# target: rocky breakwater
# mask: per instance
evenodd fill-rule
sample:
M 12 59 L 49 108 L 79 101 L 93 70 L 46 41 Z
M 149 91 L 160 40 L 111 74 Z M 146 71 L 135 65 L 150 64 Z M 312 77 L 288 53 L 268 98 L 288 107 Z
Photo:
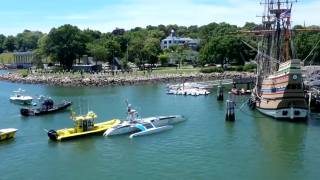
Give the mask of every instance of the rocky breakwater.
M 1 64 L 0 65 L 0 70 L 8 70 L 9 68 Z
M 16 73 L 7 73 L 0 76 L 0 80 L 5 81 L 17 83 L 34 84 L 54 85 L 59 86 L 99 86 L 122 85 L 137 85 L 159 83 L 182 82 L 206 81 L 210 80 L 223 79 L 231 79 L 237 77 L 250 77 L 254 74 L 250 73 L 235 73 L 232 72 L 228 73 L 210 73 L 206 74 L 202 73 L 196 73 L 174 74 L 157 74 L 147 75 L 117 76 L 101 75 L 79 76 L 73 76 L 51 75 L 30 74 L 26 77 L 24 77 L 20 74 Z

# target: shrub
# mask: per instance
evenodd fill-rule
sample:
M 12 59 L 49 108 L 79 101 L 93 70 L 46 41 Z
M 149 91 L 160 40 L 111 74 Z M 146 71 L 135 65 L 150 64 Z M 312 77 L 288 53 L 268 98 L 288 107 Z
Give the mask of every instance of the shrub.
M 254 71 L 256 67 L 256 65 L 252 63 L 248 63 L 250 64 L 246 64 L 243 68 L 243 70 L 248 72 L 252 72 L 252 69 Z
M 63 70 L 63 67 L 59 66 L 53 66 L 49 68 L 52 70 Z
M 210 73 L 217 72 L 221 73 L 225 71 L 220 67 L 210 67 L 208 68 L 204 68 L 199 71 L 202 73 Z
M 238 66 L 237 68 L 236 66 L 236 71 L 243 71 L 244 69 L 244 67 L 242 66 Z
M 24 69 L 25 70 L 18 70 L 17 72 L 21 74 L 23 77 L 27 77 L 28 75 L 28 71 Z

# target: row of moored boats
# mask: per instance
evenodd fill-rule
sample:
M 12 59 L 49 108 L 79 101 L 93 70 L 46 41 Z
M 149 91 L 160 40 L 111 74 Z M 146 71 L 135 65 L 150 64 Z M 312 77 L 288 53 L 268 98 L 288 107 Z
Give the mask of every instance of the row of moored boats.
M 103 133 L 103 136 L 108 136 L 124 134 L 131 133 L 130 138 L 134 137 L 139 136 L 161 132 L 167 130 L 172 129 L 172 124 L 184 121 L 187 119 L 181 115 L 163 116 L 159 116 L 143 118 L 140 117 L 137 111 L 131 109 L 131 105 L 127 102 L 127 116 L 126 120 L 122 121 L 118 119 L 114 119 L 100 123 L 96 123 L 97 115 L 93 111 L 89 111 L 86 115 L 73 116 L 76 115 L 71 107 L 71 118 L 73 121 L 74 128 L 67 128 L 56 130 L 45 130 L 50 139 L 55 141 L 59 141 L 72 138 L 88 135 L 99 133 Z M 21 108 L 20 113 L 24 116 L 38 115 L 51 113 L 60 110 L 65 109 L 71 105 L 71 101 L 64 101 L 56 106 L 50 97 L 41 96 L 38 98 L 40 103 L 40 107 L 31 109 L 29 108 Z M 22 104 L 31 104 L 37 107 L 37 104 L 33 102 L 29 96 L 24 96 L 19 94 L 25 90 L 20 89 L 14 93 L 17 93 L 9 98 L 11 102 Z M 5 129 L 0 129 L 0 140 L 3 140 L 11 138 L 14 136 L 18 129 L 10 128 Z M 24 99 L 29 99 L 25 102 L 21 100 L 15 101 L 11 97 L 14 97 Z
M 208 88 L 197 83 L 182 83 L 184 84 L 180 84 L 172 85 L 169 84 L 165 87 L 167 87 L 167 94 L 182 95 L 190 95 L 195 96 L 204 95 L 208 95 L 212 93 L 208 90 L 206 89 Z

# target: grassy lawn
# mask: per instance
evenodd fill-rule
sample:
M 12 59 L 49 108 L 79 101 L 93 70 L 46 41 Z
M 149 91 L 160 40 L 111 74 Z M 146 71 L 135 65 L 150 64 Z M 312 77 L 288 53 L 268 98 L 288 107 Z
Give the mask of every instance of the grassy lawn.
M 4 53 L 0 54 L 0 63 L 8 64 L 9 63 L 14 63 L 14 59 L 13 54 L 12 52 L 7 52 L 9 53 Z M 47 57 L 47 60 L 44 58 L 43 61 L 45 64 L 46 62 L 46 60 L 49 64 L 50 61 L 51 63 L 51 61 L 50 57 Z
M 181 66 L 181 68 L 169 67 L 167 67 L 155 69 L 152 72 L 152 74 L 171 74 L 188 73 L 199 72 L 200 68 L 194 68 L 191 66 Z M 65 76 L 79 76 L 81 75 L 77 72 L 74 73 L 74 74 L 67 72 L 69 73 L 61 74 L 58 73 L 54 74 L 48 73 L 50 74 L 40 74 L 42 75 L 46 75 Z M 121 72 L 118 72 L 117 76 L 131 76 L 136 75 L 136 72 L 134 71 L 131 73 L 127 73 L 126 71 L 123 75 Z M 146 69 L 145 73 L 142 71 L 138 70 L 137 74 L 140 75 L 148 75 L 148 71 Z M 21 74 L 25 76 L 24 74 L 27 74 L 27 70 L 17 70 L 16 72 Z M 49 69 L 54 70 L 62 70 L 62 67 L 57 67 L 53 66 Z M 85 76 L 89 76 L 92 74 L 86 73 L 82 74 Z M 111 73 L 106 73 L 106 75 L 112 76 Z M 37 74 L 39 73 L 34 73 Z M 101 75 L 100 73 L 99 75 Z
M 28 71 L 25 69 L 21 69 L 23 70 L 18 70 L 15 72 L 19 73 L 24 77 L 26 77 L 28 75 Z
M 194 68 L 191 66 L 181 66 L 180 68 L 170 67 L 157 68 L 155 71 L 154 69 L 152 73 L 157 74 L 164 74 L 166 73 L 171 74 L 182 73 L 186 73 L 199 72 L 201 68 Z M 143 73 L 143 71 L 140 72 Z
M 0 63 L 5 63 L 5 64 L 9 63 L 13 63 L 14 62 L 13 53 L 9 52 L 10 53 L 4 53 L 0 54 Z

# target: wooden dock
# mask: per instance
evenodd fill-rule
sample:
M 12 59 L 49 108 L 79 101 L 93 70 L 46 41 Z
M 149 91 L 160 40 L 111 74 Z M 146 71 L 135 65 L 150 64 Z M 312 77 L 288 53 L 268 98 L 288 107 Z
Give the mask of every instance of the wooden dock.
M 239 84 L 249 84 L 249 85 L 253 83 L 254 83 L 254 78 L 236 78 L 234 79 L 227 79 L 217 80 L 201 82 L 198 82 L 198 84 L 200 84 L 204 87 L 208 88 L 212 88 L 216 86 L 219 86 L 221 81 L 221 85 L 225 85 L 232 84 L 236 85 Z

